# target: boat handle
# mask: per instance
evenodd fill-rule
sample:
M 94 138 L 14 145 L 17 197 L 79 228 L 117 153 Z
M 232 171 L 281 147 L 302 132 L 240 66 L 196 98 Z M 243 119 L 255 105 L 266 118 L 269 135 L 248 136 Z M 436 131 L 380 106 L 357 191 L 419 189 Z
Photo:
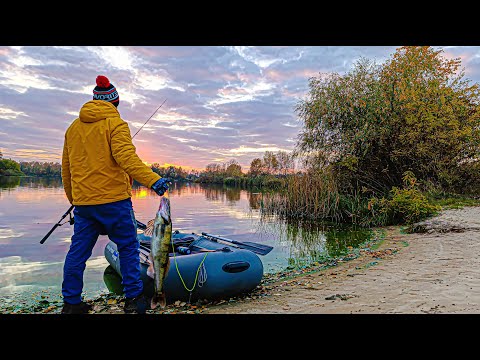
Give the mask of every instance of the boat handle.
M 235 262 L 230 262 L 226 264 L 223 265 L 222 268 L 225 272 L 234 273 L 241 272 L 247 270 L 250 266 L 251 265 L 247 262 L 243 261 L 237 261 Z

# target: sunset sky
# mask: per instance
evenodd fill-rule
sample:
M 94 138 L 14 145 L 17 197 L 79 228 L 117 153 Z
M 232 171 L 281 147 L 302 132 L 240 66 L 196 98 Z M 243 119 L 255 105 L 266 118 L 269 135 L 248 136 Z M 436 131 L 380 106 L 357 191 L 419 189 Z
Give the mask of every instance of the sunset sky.
M 4 157 L 19 161 L 49 161 L 60 162 L 65 130 L 77 116 L 82 105 L 91 99 L 97 75 L 106 75 L 117 89 L 120 99 L 119 111 L 123 119 L 127 121 L 133 135 L 166 98 L 165 104 L 133 140 L 140 158 L 147 163 L 173 164 L 202 170 L 209 163 L 236 159 L 246 172 L 253 158 L 262 156 L 265 151 L 292 151 L 301 125 L 293 108 L 308 93 L 308 78 L 323 72 L 345 73 L 360 56 L 382 63 L 393 54 L 397 46 L 182 46 L 124 47 L 54 46 L 12 47 L 0 46 L 0 148 Z M 442 46 L 446 57 L 460 57 L 467 77 L 476 82 L 480 81 L 480 47 L 464 47 Z

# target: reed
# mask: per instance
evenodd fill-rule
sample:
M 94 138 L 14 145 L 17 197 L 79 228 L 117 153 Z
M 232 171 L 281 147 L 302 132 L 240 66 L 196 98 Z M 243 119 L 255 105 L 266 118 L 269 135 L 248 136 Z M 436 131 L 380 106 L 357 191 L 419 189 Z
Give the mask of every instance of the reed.
M 343 218 L 339 208 L 340 200 L 340 194 L 333 177 L 328 171 L 314 170 L 301 174 L 296 174 L 291 176 L 284 180 L 285 184 L 280 191 L 266 193 L 262 203 L 262 211 L 266 214 L 273 214 L 288 218 L 311 220 L 318 220 L 318 219 L 337 222 Z
M 308 220 L 327 222 L 335 224 L 350 224 L 362 227 L 382 226 L 405 223 L 409 224 L 413 222 L 422 220 L 437 213 L 441 207 L 429 201 L 426 195 L 419 190 L 417 181 L 412 172 L 404 172 L 404 184 L 402 188 L 393 187 L 390 192 L 379 198 L 355 189 L 349 192 L 345 190 L 341 191 L 338 186 L 338 182 L 333 172 L 327 168 L 322 170 L 310 170 L 302 174 L 297 174 L 289 177 L 283 190 L 275 192 L 268 192 L 264 194 L 261 203 L 261 212 L 264 216 L 274 215 L 287 219 L 293 219 L 299 221 Z

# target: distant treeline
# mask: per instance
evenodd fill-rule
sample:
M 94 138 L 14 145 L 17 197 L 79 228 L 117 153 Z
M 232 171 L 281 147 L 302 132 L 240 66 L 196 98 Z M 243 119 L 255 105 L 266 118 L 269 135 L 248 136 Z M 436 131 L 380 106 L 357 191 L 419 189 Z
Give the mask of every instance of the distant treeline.
M 1 150 L 0 152 L 0 176 L 61 176 L 61 164 L 54 162 L 40 162 L 36 161 L 28 162 L 17 162 L 11 159 L 4 159 Z
M 53 162 L 43 162 L 33 161 L 31 162 L 20 162 L 20 169 L 25 175 L 32 176 L 61 176 L 61 164 Z
M 232 186 L 280 188 L 285 185 L 285 178 L 289 175 L 295 173 L 294 158 L 288 153 L 284 151 L 280 151 L 276 153 L 269 151 L 264 153 L 263 158 L 256 158 L 252 160 L 248 171 L 244 173 L 239 163 L 235 160 L 231 160 L 224 163 L 211 163 L 206 166 L 205 170 L 201 171 L 197 170 L 187 170 L 179 166 L 161 167 L 158 162 L 151 165 L 151 169 L 163 177 L 167 176 L 176 181 L 184 181 L 204 183 L 224 184 Z M 25 162 L 19 162 L 9 159 L 3 159 L 0 151 L 0 175 L 9 176 L 34 176 L 47 177 L 56 176 L 61 177 L 61 164 L 54 162 L 41 162 L 37 161 Z
M 254 187 L 281 188 L 285 186 L 285 181 L 288 176 L 295 174 L 295 161 L 294 156 L 284 151 L 273 152 L 267 150 L 261 158 L 256 158 L 251 161 L 250 167 L 247 172 L 243 172 L 241 166 L 237 161 L 233 159 L 223 163 L 209 163 L 204 170 L 186 170 L 181 167 L 169 166 L 171 167 L 163 167 L 156 163 L 151 165 L 152 170 L 163 177 L 167 176 L 173 180 L 178 181 L 185 181 L 201 183 L 222 184 L 231 186 Z
M 262 158 L 255 158 L 251 161 L 249 170 L 244 174 L 242 168 L 236 160 L 231 160 L 225 163 L 211 163 L 207 165 L 205 170 L 199 173 L 196 182 L 205 183 L 213 183 L 239 186 L 256 187 L 279 188 L 285 186 L 285 179 L 290 175 L 295 174 L 295 164 L 294 157 L 290 154 L 284 151 L 279 151 L 275 153 L 271 151 L 266 151 Z

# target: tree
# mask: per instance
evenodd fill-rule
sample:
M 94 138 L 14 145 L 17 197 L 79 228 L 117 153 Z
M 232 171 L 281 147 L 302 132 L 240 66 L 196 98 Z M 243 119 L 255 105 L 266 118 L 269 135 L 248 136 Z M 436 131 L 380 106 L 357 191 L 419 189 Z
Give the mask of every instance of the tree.
M 290 154 L 284 151 L 281 151 L 277 152 L 276 156 L 278 163 L 278 169 L 280 173 L 281 174 L 285 176 L 289 173 L 293 172 L 294 168 L 294 157 Z
M 237 161 L 235 160 L 231 160 L 226 163 L 226 168 L 225 172 L 227 177 L 240 177 L 243 175 L 241 167 Z
M 417 177 L 435 180 L 445 187 L 461 183 L 458 170 L 461 165 L 478 159 L 480 139 L 479 119 L 480 121 L 479 92 L 478 84 L 471 85 L 469 80 L 465 79 L 460 59 L 447 59 L 442 56 L 442 51 L 426 46 L 422 47 L 401 47 L 386 64 L 381 73 L 381 82 L 391 110 L 390 128 L 388 133 L 394 141 L 390 148 L 390 161 L 402 172 L 413 169 Z
M 318 154 L 325 164 L 333 169 L 341 188 L 351 191 L 363 186 L 385 195 L 394 186 L 401 186 L 404 171 L 411 170 L 419 180 L 435 182 L 445 189 L 460 188 L 462 183 L 462 168 L 474 162 L 479 156 L 480 133 L 479 121 L 480 117 L 479 106 L 480 101 L 478 85 L 466 80 L 459 59 L 446 59 L 440 51 L 427 46 L 400 47 L 382 66 L 366 59 L 360 59 L 351 71 L 343 75 L 335 74 L 324 74 L 309 80 L 309 96 L 295 107 L 304 125 L 297 144 L 296 154 Z
M 19 176 L 24 175 L 20 169 L 20 164 L 13 160 L 9 159 L 1 159 L 0 162 L 0 176 Z
M 61 176 L 61 164 L 54 162 L 43 162 L 34 161 L 30 162 L 20 162 L 20 168 L 23 173 L 27 175 L 40 176 Z
M 249 172 L 250 176 L 258 176 L 262 174 L 263 164 L 262 160 L 260 158 L 256 158 L 251 161 Z
M 205 182 L 209 182 L 222 183 L 225 175 L 225 164 L 221 163 L 211 163 L 206 165 L 205 171 L 203 171 L 200 175 L 200 181 Z
M 264 154 L 263 159 L 264 169 L 267 174 L 275 174 L 278 169 L 278 161 L 275 154 L 271 151 L 266 151 Z
M 3 155 L 1 149 L 0 150 L 0 160 L 4 159 L 3 158 Z
M 159 163 L 153 163 L 151 166 L 152 171 L 158 174 L 162 177 L 164 176 L 166 171 L 164 167 L 161 167 Z
M 224 169 L 224 164 L 215 163 L 211 163 L 206 166 L 206 172 L 215 175 L 220 175 L 223 173 Z

